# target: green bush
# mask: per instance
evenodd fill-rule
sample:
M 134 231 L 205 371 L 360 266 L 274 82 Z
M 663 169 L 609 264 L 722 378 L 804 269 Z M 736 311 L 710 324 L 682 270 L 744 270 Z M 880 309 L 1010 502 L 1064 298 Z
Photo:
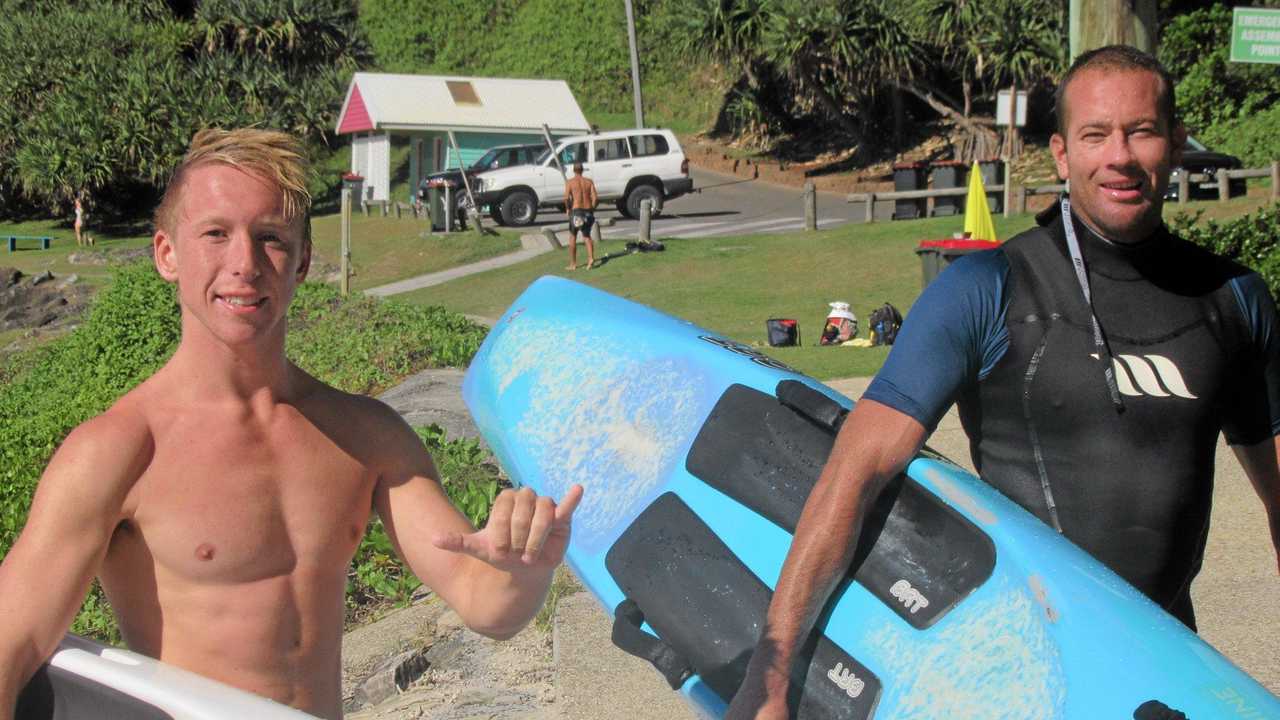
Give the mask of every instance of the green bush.
M 435 461 L 442 485 L 450 499 L 477 528 L 483 526 L 500 485 L 498 469 L 487 461 L 487 454 L 475 439 L 446 440 L 444 432 L 437 424 L 415 429 Z M 350 609 L 372 602 L 387 601 L 405 604 L 422 583 L 398 561 L 382 520 L 375 517 L 370 521 L 367 531 L 358 548 L 348 575 L 347 604 Z
M 1280 104 L 1276 104 L 1264 111 L 1222 122 L 1211 127 L 1201 134 L 1200 138 L 1209 148 L 1237 156 L 1241 159 L 1245 167 L 1251 168 L 1268 167 L 1273 160 L 1280 159 Z
M 1280 205 L 1273 204 L 1249 215 L 1222 222 L 1211 220 L 1200 223 L 1200 213 L 1191 214 L 1183 213 L 1176 216 L 1170 225 L 1172 230 L 1183 237 L 1214 252 L 1237 261 L 1258 272 L 1266 283 L 1274 297 L 1280 295 Z
M 24 523 L 36 483 L 54 450 L 72 428 L 100 413 L 160 367 L 175 350 L 180 334 L 180 318 L 173 289 L 145 262 L 119 268 L 112 283 L 98 296 L 84 324 L 67 336 L 2 364 L 0 378 L 6 382 L 0 397 L 0 558 L 7 552 Z M 467 364 L 483 338 L 484 330 L 462 317 L 438 308 L 424 308 L 363 298 L 343 300 L 334 289 L 319 284 L 303 284 L 290 311 L 291 331 L 286 349 L 293 360 L 326 383 L 351 392 L 370 392 L 382 389 L 411 373 L 430 366 Z M 447 489 L 473 517 L 484 518 L 476 498 L 494 493 L 492 471 L 479 469 L 480 452 L 474 441 L 446 442 L 437 430 L 426 435 L 435 445 Z M 76 621 L 75 631 L 115 640 L 115 629 L 104 599 L 95 588 Z M 378 587 L 398 597 L 404 590 L 384 583 Z M 377 551 L 376 539 L 364 555 Z
M 1176 99 L 1178 110 L 1184 122 L 1194 133 L 1208 134 L 1215 125 L 1250 116 L 1270 108 L 1280 97 L 1280 74 L 1271 66 L 1263 64 L 1233 63 L 1229 61 L 1230 31 L 1232 20 L 1232 10 L 1223 4 L 1176 16 L 1164 27 L 1158 52 L 1160 59 L 1178 81 L 1176 87 Z

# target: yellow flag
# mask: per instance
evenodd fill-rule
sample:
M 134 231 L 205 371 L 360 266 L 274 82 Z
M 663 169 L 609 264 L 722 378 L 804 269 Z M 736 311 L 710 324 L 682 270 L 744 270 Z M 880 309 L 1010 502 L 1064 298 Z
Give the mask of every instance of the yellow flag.
M 975 161 L 970 172 L 964 222 L 964 230 L 970 239 L 996 241 L 997 239 L 978 163 Z

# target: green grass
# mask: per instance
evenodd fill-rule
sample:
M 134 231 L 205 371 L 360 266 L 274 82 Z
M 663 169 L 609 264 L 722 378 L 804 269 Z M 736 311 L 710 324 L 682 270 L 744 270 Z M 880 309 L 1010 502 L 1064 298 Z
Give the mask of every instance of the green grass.
M 496 236 L 465 232 L 445 234 L 430 234 L 428 220 L 414 218 L 408 213 L 397 219 L 393 213 L 383 218 L 379 212 L 372 211 L 367 219 L 360 211 L 352 214 L 352 263 L 355 273 L 352 279 L 352 289 L 361 290 L 403 279 L 446 269 L 514 251 L 520 247 L 519 232 L 503 229 Z M 314 266 L 321 263 L 339 267 L 340 215 L 335 214 L 313 218 Z
M 9 235 L 47 236 L 53 237 L 49 250 L 34 249 L 31 241 L 20 243 L 18 251 L 11 253 L 7 252 L 7 241 L 0 248 L 0 267 L 13 267 L 27 274 L 37 274 L 48 270 L 59 276 L 77 274 L 85 282 L 95 286 L 100 286 L 110 281 L 111 271 L 106 265 L 73 264 L 68 261 L 68 256 L 78 250 L 107 250 L 123 248 L 144 247 L 151 242 L 151 234 L 115 234 L 90 227 L 87 232 L 97 242 L 93 248 L 80 248 L 76 246 L 74 232 L 64 220 L 38 220 L 19 222 L 0 222 L 0 238 Z
M 352 223 L 352 262 L 356 273 L 352 280 L 353 288 L 359 290 L 418 275 L 437 271 L 511 252 L 519 248 L 519 232 L 503 229 L 496 235 L 480 236 L 473 232 L 431 235 L 427 221 L 407 214 L 398 219 L 392 214 L 384 217 L 377 210 L 366 217 L 360 212 L 353 213 Z M 29 275 L 49 270 L 59 276 L 78 274 L 83 281 L 98 287 L 110 281 L 111 271 L 106 265 L 71 264 L 66 258 L 77 250 L 73 233 L 63 227 L 61 221 L 46 220 L 17 223 L 0 223 L 0 235 L 47 235 L 54 238 L 49 250 L 27 249 L 28 243 L 15 253 L 0 252 L 0 267 L 14 267 Z M 337 213 L 312 218 L 313 238 L 316 264 L 339 265 L 340 217 Z M 97 243 L 92 250 L 144 247 L 151 243 L 151 234 L 119 235 L 90 230 Z
M 688 320 L 750 345 L 765 346 L 764 321 L 772 317 L 791 317 L 800 320 L 803 347 L 767 349 L 770 355 L 819 379 L 872 375 L 887 355 L 887 348 L 821 347 L 816 345 L 831 301 L 849 301 L 859 318 L 861 336 L 866 337 L 866 320 L 870 310 L 888 300 L 906 313 L 922 287 L 920 261 L 913 251 L 919 240 L 946 237 L 961 227 L 958 218 L 937 218 L 928 220 L 864 225 L 850 224 L 826 231 L 773 236 L 746 236 L 666 240 L 666 252 L 619 256 L 592 270 L 564 271 L 564 252 L 551 253 L 527 262 L 397 297 L 409 302 L 441 305 L 455 311 L 492 318 L 498 317 L 530 282 L 546 273 L 566 276 Z M 995 220 L 1002 238 L 1032 225 L 1031 215 Z M 623 252 L 622 240 L 605 241 L 602 255 Z

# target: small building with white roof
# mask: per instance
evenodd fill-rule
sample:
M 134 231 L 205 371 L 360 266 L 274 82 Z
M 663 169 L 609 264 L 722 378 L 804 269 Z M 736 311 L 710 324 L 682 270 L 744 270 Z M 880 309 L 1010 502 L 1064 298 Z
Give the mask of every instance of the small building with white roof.
M 392 135 L 407 136 L 410 142 L 409 188 L 417 188 L 422 178 L 435 171 L 472 164 L 488 149 L 498 145 L 542 143 L 544 124 L 554 138 L 585 133 L 591 129 L 567 83 L 562 80 L 511 79 L 371 73 L 357 72 L 352 79 L 337 122 L 336 133 L 352 135 L 351 171 L 365 177 L 365 200 L 384 201 L 390 199 L 390 163 Z M 452 130 L 459 149 L 455 154 L 447 135 Z

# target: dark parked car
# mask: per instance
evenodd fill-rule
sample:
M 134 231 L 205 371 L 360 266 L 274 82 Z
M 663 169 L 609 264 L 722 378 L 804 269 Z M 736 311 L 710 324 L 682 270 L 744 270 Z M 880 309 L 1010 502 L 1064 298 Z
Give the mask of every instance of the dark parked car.
M 546 148 L 544 144 L 530 144 L 526 145 L 505 145 L 492 148 L 474 163 L 466 169 L 469 182 L 477 174 L 485 171 L 519 165 L 531 164 Z M 425 200 L 425 190 L 430 187 L 449 187 L 456 191 L 464 193 L 462 181 L 462 170 L 457 167 L 425 176 L 419 187 L 419 196 Z
M 1176 200 L 1178 196 L 1178 184 L 1180 173 L 1203 174 L 1213 176 L 1221 167 L 1229 170 L 1243 168 L 1240 158 L 1226 154 L 1212 151 L 1189 135 L 1183 149 L 1182 163 L 1172 173 L 1166 199 Z M 1190 182 L 1190 199 L 1218 199 L 1219 192 L 1216 178 L 1212 177 L 1203 182 Z M 1246 181 L 1241 178 L 1228 180 L 1229 197 L 1246 194 Z

